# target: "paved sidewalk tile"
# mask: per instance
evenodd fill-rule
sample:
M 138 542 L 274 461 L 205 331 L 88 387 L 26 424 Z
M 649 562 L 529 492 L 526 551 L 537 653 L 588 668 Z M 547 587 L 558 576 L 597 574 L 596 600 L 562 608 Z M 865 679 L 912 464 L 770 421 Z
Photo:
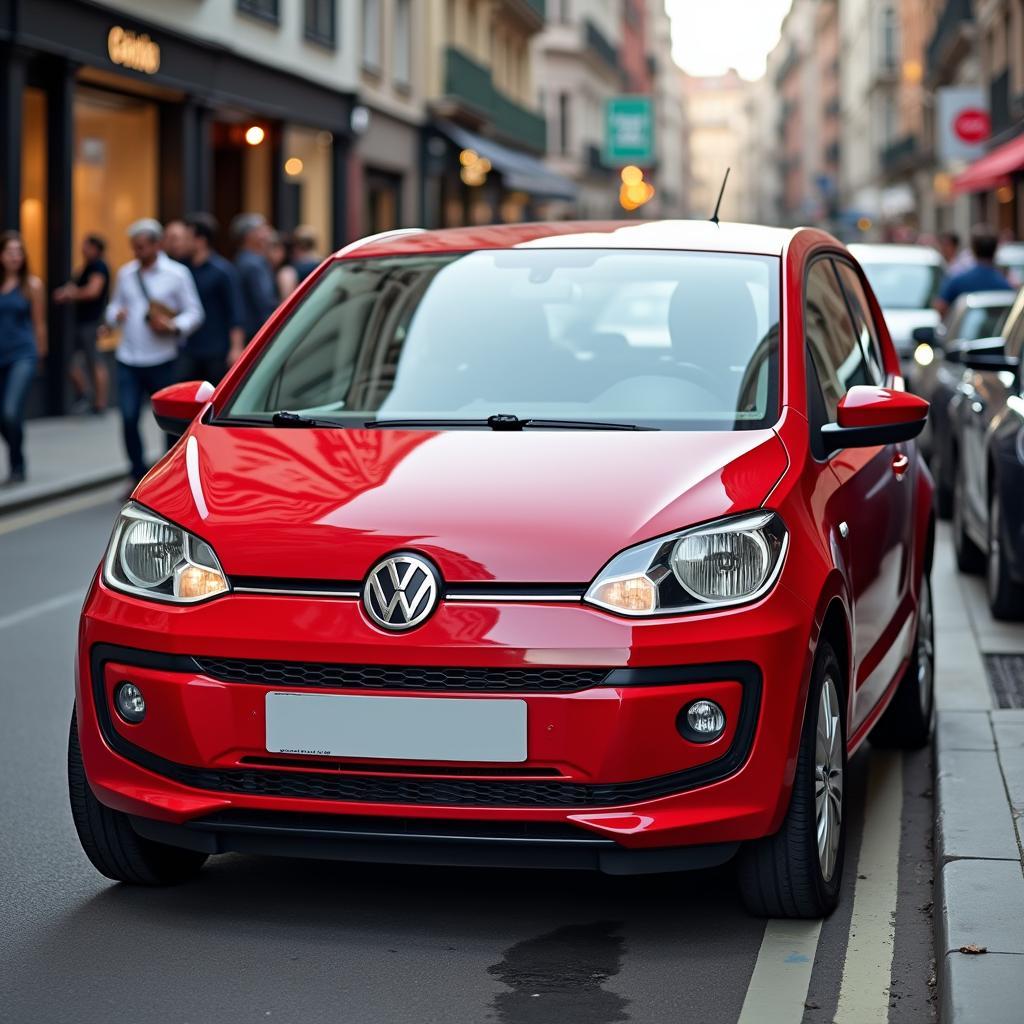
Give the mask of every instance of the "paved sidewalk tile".
M 967 955 L 957 952 L 947 954 L 942 964 L 940 1024 L 1022 1024 L 1022 979 L 1024 975 L 1024 957 L 1018 955 L 992 953 L 981 955 Z
M 26 426 L 26 460 L 29 476 L 26 483 L 0 489 L 0 512 L 119 479 L 128 473 L 128 465 L 123 446 L 120 417 L 115 411 L 109 411 L 103 416 L 70 416 L 58 418 L 29 420 Z M 164 451 L 164 437 L 148 408 L 143 411 L 140 426 L 148 456 L 154 462 Z
M 943 752 L 955 750 L 992 750 L 996 746 L 988 711 L 944 710 L 937 713 L 935 740 L 936 748 Z
M 1015 953 L 1024 955 L 1024 875 L 1019 861 L 975 860 L 957 860 L 946 864 L 942 870 L 942 947 L 938 952 L 945 953 L 972 944 L 985 947 L 992 953 Z
M 1020 852 L 1000 768 L 994 751 L 951 750 L 939 753 L 936 775 L 936 852 L 940 862 L 955 858 L 983 858 L 1013 860 L 1020 866 Z

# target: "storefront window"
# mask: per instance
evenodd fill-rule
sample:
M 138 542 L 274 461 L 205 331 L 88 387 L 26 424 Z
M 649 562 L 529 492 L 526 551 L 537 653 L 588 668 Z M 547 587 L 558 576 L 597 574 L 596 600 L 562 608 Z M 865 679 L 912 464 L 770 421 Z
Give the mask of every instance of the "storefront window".
M 297 223 L 288 227 L 306 225 L 313 228 L 322 249 L 328 248 L 332 243 L 332 173 L 333 161 L 331 133 L 288 125 L 284 132 L 282 154 L 285 185 L 294 194 L 289 205 Z
M 21 162 L 21 184 L 20 223 L 31 271 L 45 282 L 47 265 L 46 223 L 47 165 L 46 95 L 43 91 L 35 88 L 25 88 L 23 96 L 23 132 Z
M 108 241 L 108 261 L 114 270 L 132 257 L 126 231 L 136 219 L 158 216 L 158 109 L 156 104 L 141 98 L 79 86 L 74 101 L 73 230 L 75 254 L 79 240 L 87 233 L 98 233 Z

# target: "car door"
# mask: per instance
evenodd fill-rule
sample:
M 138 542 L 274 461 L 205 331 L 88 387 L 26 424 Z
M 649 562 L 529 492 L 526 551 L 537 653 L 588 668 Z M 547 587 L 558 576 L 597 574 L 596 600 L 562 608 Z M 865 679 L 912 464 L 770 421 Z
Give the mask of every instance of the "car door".
M 832 517 L 846 528 L 841 543 L 850 581 L 853 618 L 854 674 L 851 731 L 856 729 L 881 697 L 909 650 L 912 605 L 908 588 L 912 523 L 911 462 L 913 455 L 906 444 L 844 449 L 830 455 L 829 466 L 838 484 L 830 509 Z M 862 284 L 853 266 L 836 257 L 818 258 L 810 267 L 806 282 L 805 327 L 809 352 L 821 394 L 822 417 L 834 423 L 839 400 L 854 384 L 884 384 L 884 368 L 877 332 Z
M 968 370 L 965 374 L 961 386 L 962 393 L 960 450 L 959 454 L 965 485 L 963 490 L 964 520 L 968 533 L 978 546 L 985 550 L 987 546 L 989 482 L 988 477 L 988 436 L 993 419 L 1001 415 L 1015 382 L 1013 372 Z M 1020 351 L 1024 333 L 1024 301 L 1019 297 L 1004 327 L 1005 351 L 1010 354 Z

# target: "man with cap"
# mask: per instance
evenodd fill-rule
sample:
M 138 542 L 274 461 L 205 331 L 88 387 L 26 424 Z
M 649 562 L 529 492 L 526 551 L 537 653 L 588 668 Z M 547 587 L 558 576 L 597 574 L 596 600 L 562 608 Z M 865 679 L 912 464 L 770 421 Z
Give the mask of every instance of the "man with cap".
M 108 327 L 121 326 L 122 334 L 116 357 L 118 400 L 122 416 L 125 446 L 134 480 L 139 481 L 147 470 L 138 424 L 144 398 L 175 382 L 179 348 L 204 319 L 204 312 L 191 274 L 185 266 L 174 261 L 162 251 L 163 226 L 155 219 L 143 219 L 131 224 L 128 234 L 135 257 L 118 270 L 114 293 L 106 311 L 105 321 Z

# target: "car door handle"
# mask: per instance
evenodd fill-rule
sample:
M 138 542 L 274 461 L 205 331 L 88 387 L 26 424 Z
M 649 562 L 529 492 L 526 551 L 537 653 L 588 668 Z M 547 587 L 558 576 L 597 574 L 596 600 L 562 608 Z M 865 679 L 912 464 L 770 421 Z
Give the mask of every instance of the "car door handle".
M 903 480 L 910 464 L 909 457 L 905 454 L 901 453 L 894 456 L 891 464 L 892 470 L 897 480 Z

